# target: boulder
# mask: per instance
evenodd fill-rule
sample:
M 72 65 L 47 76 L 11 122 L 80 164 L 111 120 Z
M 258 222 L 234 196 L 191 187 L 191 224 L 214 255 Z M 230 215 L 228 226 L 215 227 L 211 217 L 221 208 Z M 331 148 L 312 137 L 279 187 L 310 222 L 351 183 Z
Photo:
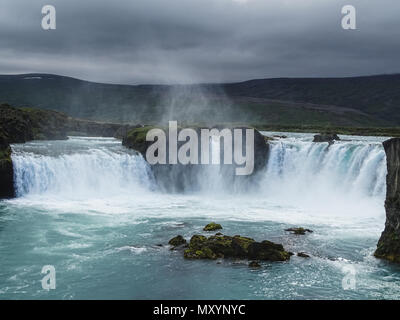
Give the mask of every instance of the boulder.
M 180 246 L 185 244 L 187 243 L 185 239 L 180 235 L 179 235 L 175 237 L 170 240 L 169 240 L 168 244 L 174 247 Z
M 314 232 L 312 230 L 303 228 L 301 227 L 297 227 L 299 228 L 289 228 L 284 230 L 290 232 L 291 232 L 296 235 L 305 235 L 306 232 L 310 233 Z
M 314 136 L 313 142 L 327 142 L 331 144 L 334 143 L 335 140 L 340 140 L 340 137 L 335 133 L 326 133 L 324 134 L 318 134 Z
M 224 235 L 216 235 L 208 237 L 200 235 L 195 235 L 191 238 L 188 249 L 184 250 L 184 257 L 188 259 L 206 259 L 229 258 L 233 258 L 257 260 L 278 261 L 285 261 L 290 259 L 290 254 L 284 250 L 283 246 L 269 241 L 264 241 L 260 243 L 251 238 L 245 237 L 238 235 L 233 237 Z
M 260 243 L 256 242 L 251 243 L 248 248 L 248 255 L 249 259 L 257 260 L 280 261 L 285 261 L 290 259 L 290 255 L 289 252 L 286 252 L 281 244 L 277 244 L 270 241 L 265 240 Z
M 310 256 L 307 254 L 303 252 L 299 252 L 298 251 L 297 256 L 305 258 L 309 258 Z
M 213 231 L 222 229 L 222 226 L 221 225 L 214 222 L 212 222 L 208 224 L 202 229 L 205 231 Z

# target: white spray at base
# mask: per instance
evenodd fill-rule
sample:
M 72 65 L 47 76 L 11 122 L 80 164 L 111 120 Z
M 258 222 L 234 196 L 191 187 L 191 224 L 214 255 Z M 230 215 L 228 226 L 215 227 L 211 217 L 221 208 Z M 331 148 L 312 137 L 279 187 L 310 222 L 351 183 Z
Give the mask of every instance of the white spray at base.
M 383 205 L 386 192 L 386 178 L 387 170 L 385 153 L 381 142 L 359 141 L 346 141 L 336 142 L 331 145 L 327 143 L 315 143 L 298 139 L 284 139 L 270 143 L 270 152 L 268 164 L 262 185 L 266 196 L 275 202 L 286 205 L 318 210 L 336 214 L 340 211 L 348 214 L 366 216 L 370 213 L 382 212 Z
M 222 187 L 220 171 L 211 165 L 209 174 L 203 174 L 204 193 L 200 192 L 202 201 L 209 202 L 206 198 L 214 197 L 219 201 L 231 197 L 236 202 L 240 200 L 250 214 L 249 202 L 260 208 L 271 205 L 283 208 L 295 208 L 307 212 L 348 215 L 360 215 L 360 217 L 376 216 L 377 212 L 384 214 L 383 206 L 386 189 L 386 159 L 382 144 L 378 141 L 341 141 L 329 146 L 327 143 L 315 143 L 299 138 L 288 138 L 270 142 L 270 153 L 266 169 L 260 176 L 260 190 L 232 195 L 217 189 Z M 97 198 L 104 199 L 124 195 L 123 202 L 135 203 L 161 201 L 160 191 L 156 192 L 155 183 L 149 166 L 142 157 L 123 148 L 118 140 L 103 140 L 108 142 L 105 146 L 101 139 L 95 140 L 73 138 L 65 142 L 58 141 L 50 142 L 35 142 L 25 145 L 15 145 L 12 157 L 15 171 L 15 184 L 18 198 L 41 196 L 41 199 L 56 198 L 58 202 L 67 199 L 84 199 Z M 60 145 L 66 147 L 60 153 Z M 112 203 L 122 204 L 121 200 Z M 169 202 L 169 198 L 164 199 Z

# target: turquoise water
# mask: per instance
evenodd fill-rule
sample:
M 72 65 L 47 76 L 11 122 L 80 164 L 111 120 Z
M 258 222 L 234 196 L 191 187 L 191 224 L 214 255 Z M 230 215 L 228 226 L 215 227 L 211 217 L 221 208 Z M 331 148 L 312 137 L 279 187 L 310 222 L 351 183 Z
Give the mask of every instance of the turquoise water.
M 260 179 L 260 189 L 234 195 L 217 189 L 205 190 L 197 193 L 167 194 L 158 190 L 144 160 L 136 154 L 123 148 L 119 141 L 113 139 L 73 137 L 66 141 L 43 141 L 13 146 L 18 198 L 0 202 L 0 299 L 303 299 L 398 299 L 400 295 L 400 268 L 376 259 L 372 255 L 384 226 L 385 158 L 380 139 L 352 137 L 329 148 L 326 144 L 312 144 L 310 135 L 300 134 L 273 141 L 268 166 Z M 259 240 L 266 239 L 281 243 L 288 251 L 308 253 L 312 258 L 306 259 L 294 256 L 286 263 L 263 263 L 260 269 L 249 269 L 246 261 L 184 261 L 181 252 L 168 250 L 168 240 L 179 233 L 188 239 L 195 233 L 204 233 L 201 228 L 210 221 L 221 223 L 225 234 L 249 236 Z M 43 265 L 53 265 L 56 270 L 56 290 L 45 291 L 41 284 Z M 303 226 L 315 231 L 311 234 L 296 237 L 283 230 L 294 226 Z M 349 269 L 354 271 L 355 287 L 345 290 L 342 283 Z M 209 186 L 219 185 L 210 181 Z

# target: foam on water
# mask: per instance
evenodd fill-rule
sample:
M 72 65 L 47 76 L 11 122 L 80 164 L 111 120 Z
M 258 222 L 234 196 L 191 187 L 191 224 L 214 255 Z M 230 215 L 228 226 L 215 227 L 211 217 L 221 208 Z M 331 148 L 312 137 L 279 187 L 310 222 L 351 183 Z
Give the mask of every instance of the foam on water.
M 196 193 L 166 193 L 158 190 L 148 165 L 141 156 L 121 146 L 121 142 L 113 139 L 75 137 L 65 141 L 42 141 L 13 146 L 13 160 L 18 198 L 0 202 L 0 254 L 9 257 L 0 261 L 0 296 L 7 298 L 136 298 L 140 299 L 187 298 L 243 299 L 350 298 L 399 298 L 400 279 L 391 267 L 383 266 L 371 255 L 384 226 L 384 212 L 386 161 L 381 138 L 341 137 L 350 141 L 337 142 L 329 147 L 327 143 L 314 144 L 310 134 L 288 134 L 287 138 L 272 140 L 267 166 L 260 176 L 260 189 L 232 194 L 219 189 L 219 169 L 212 166 L 209 173 L 203 175 L 204 189 Z M 240 234 L 260 240 L 266 239 L 282 243 L 286 249 L 294 252 L 305 251 L 313 258 L 303 259 L 294 256 L 289 263 L 270 264 L 259 271 L 250 270 L 246 264 L 234 267 L 228 260 L 217 266 L 215 262 L 183 261 L 180 252 L 170 252 L 167 246 L 157 247 L 179 233 L 188 239 L 195 233 L 201 233 L 204 225 L 212 220 L 223 224 L 225 234 Z M 48 293 L 41 290 L 39 279 L 41 267 L 46 264 L 54 264 L 61 281 L 56 291 Z M 343 291 L 341 284 L 343 275 L 342 267 L 352 265 L 357 271 L 357 291 Z M 312 228 L 315 232 L 304 237 L 295 237 L 283 231 L 291 225 Z M 222 288 L 212 277 L 220 279 L 226 285 Z
M 381 214 L 386 191 L 386 157 L 380 139 L 376 141 L 354 140 L 335 142 L 332 146 L 327 143 L 311 143 L 309 135 L 302 135 L 298 137 L 292 137 L 271 142 L 270 156 L 263 183 L 263 189 L 268 198 L 277 203 L 283 205 L 317 211 L 321 214 L 342 215 L 364 218 Z
M 15 169 L 15 182 L 18 198 L 13 202 L 25 205 L 45 206 L 54 210 L 92 214 L 130 214 L 133 210 L 138 216 L 218 216 L 222 218 L 254 221 L 269 220 L 292 222 L 296 221 L 322 223 L 348 223 L 358 219 L 365 222 L 370 218 L 379 220 L 381 225 L 384 216 L 383 203 L 385 195 L 386 159 L 380 139 L 340 141 L 330 146 L 326 143 L 311 143 L 311 135 L 301 134 L 271 142 L 268 163 L 260 179 L 260 189 L 233 195 L 220 188 L 222 178 L 218 168 L 213 165 L 203 176 L 203 190 L 196 194 L 169 194 L 158 191 L 148 165 L 142 156 L 123 148 L 118 140 L 99 138 L 72 138 L 68 141 L 44 142 L 34 142 L 22 145 L 14 145 L 12 157 Z

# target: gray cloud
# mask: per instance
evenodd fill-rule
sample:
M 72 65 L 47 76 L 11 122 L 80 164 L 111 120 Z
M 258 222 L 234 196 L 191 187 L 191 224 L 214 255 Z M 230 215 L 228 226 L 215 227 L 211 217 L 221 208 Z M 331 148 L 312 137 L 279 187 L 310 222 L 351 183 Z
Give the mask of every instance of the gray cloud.
M 400 44 L 398 40 L 400 31 L 400 2 L 396 0 L 350 0 L 357 9 L 358 30 L 348 31 L 341 29 L 341 8 L 350 1 L 335 0 L 154 0 L 109 1 L 101 0 L 53 0 L 49 1 L 27 0 L 3 0 L 0 12 L 0 73 L 44 72 L 62 74 L 95 81 L 121 83 L 171 83 L 237 81 L 254 78 L 316 76 L 345 76 L 400 72 Z M 42 16 L 41 9 L 44 4 L 53 4 L 57 10 L 57 31 L 43 31 L 40 25 Z

